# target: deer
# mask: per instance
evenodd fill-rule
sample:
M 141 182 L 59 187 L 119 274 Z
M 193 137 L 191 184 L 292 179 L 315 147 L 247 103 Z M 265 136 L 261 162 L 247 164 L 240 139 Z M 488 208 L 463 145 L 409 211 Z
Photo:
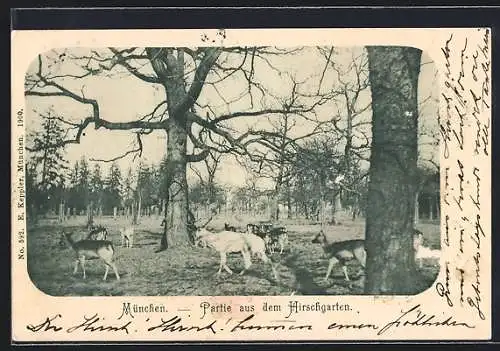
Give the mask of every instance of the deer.
M 421 270 L 423 267 L 423 263 L 424 259 L 440 260 L 441 254 L 441 250 L 437 249 L 432 249 L 428 247 L 424 246 L 424 242 L 423 233 L 415 228 L 414 238 L 413 239 L 413 243 L 415 254 L 415 259 L 418 265 Z
M 347 270 L 346 262 L 355 258 L 364 268 L 366 264 L 366 260 L 365 241 L 357 239 L 337 242 L 329 243 L 323 230 L 319 230 L 321 231 L 313 238 L 312 243 L 317 243 L 321 244 L 324 252 L 329 259 L 329 263 L 326 274 L 323 280 L 323 283 L 327 281 L 335 264 L 339 263 L 341 264 L 344 275 L 346 281 L 350 281 L 350 279 Z
M 117 268 L 113 261 L 115 252 L 112 242 L 107 240 L 90 240 L 86 239 L 75 241 L 72 239 L 71 234 L 63 232 L 62 234 L 64 238 L 75 253 L 74 269 L 73 274 L 76 274 L 78 269 L 78 264 L 81 265 L 83 273 L 83 279 L 86 279 L 85 260 L 102 259 L 106 265 L 106 269 L 103 278 L 104 281 L 106 281 L 110 266 L 113 270 L 117 280 L 120 280 Z
M 263 222 L 265 223 L 253 224 L 247 224 L 247 233 L 253 234 L 260 237 L 264 240 L 267 249 L 270 254 L 273 254 L 278 246 L 280 249 L 280 254 L 282 254 L 285 246 L 288 241 L 288 235 L 286 227 L 273 227 L 272 223 Z
M 211 247 L 219 253 L 220 259 L 219 269 L 216 274 L 219 276 L 223 269 L 230 274 L 234 273 L 227 265 L 227 253 L 241 253 L 244 264 L 244 269 L 238 275 L 242 275 L 252 266 L 252 256 L 257 256 L 265 263 L 270 265 L 276 281 L 279 281 L 279 276 L 273 263 L 266 254 L 266 246 L 264 240 L 256 235 L 248 233 L 243 233 L 231 231 L 223 231 L 215 233 L 209 231 L 204 228 L 198 228 L 196 235 L 196 239 L 198 246 L 201 241 L 207 246 Z
M 97 226 L 92 228 L 88 235 L 86 239 L 89 240 L 107 240 L 107 237 L 108 233 L 106 228 L 100 225 Z
M 122 247 L 130 248 L 133 246 L 134 236 L 134 228 L 133 226 L 129 226 L 127 227 L 121 228 L 120 231 Z
M 283 254 L 284 248 L 288 241 L 288 233 L 286 227 L 274 227 L 267 233 L 266 240 L 266 244 L 270 253 L 273 254 L 277 250 L 278 246 L 280 250 L 279 255 Z
M 326 274 L 323 280 L 323 283 L 327 281 L 335 264 L 339 263 L 341 264 L 344 275 L 346 281 L 350 281 L 350 280 L 347 270 L 346 262 L 354 259 L 358 261 L 364 269 L 366 266 L 366 259 L 365 240 L 357 239 L 329 243 L 323 230 L 319 230 L 321 231 L 316 235 L 312 241 L 312 243 L 317 243 L 321 244 L 324 252 L 329 259 L 329 263 Z M 419 251 L 423 241 L 423 233 L 416 229 L 414 229 L 413 240 L 413 247 L 416 253 Z

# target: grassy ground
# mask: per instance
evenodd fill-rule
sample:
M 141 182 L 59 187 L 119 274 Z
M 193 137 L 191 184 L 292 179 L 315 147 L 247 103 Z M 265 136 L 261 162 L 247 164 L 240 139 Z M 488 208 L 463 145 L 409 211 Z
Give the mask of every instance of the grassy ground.
M 155 253 L 159 245 L 161 229 L 159 217 L 143 218 L 136 229 L 133 248 L 121 248 L 118 229 L 126 222 L 109 218 L 99 218 L 95 222 L 106 226 L 117 251 L 115 261 L 122 279 L 118 282 L 111 271 L 106 282 L 101 281 L 105 268 L 103 262 L 98 260 L 86 261 L 87 280 L 83 280 L 81 269 L 76 276 L 72 274 L 74 257 L 71 248 L 58 246 L 61 230 L 71 231 L 76 239 L 84 234 L 84 217 L 69 220 L 63 225 L 48 221 L 40 221 L 36 227 L 28 229 L 28 270 L 33 282 L 41 291 L 54 296 L 152 296 L 178 295 L 183 296 L 260 295 L 289 295 L 294 291 L 299 295 L 350 295 L 363 294 L 361 279 L 351 285 L 345 282 L 341 268 L 335 267 L 328 282 L 322 282 L 328 263 L 320 246 L 310 242 L 319 229 L 319 225 L 295 221 L 284 222 L 289 230 L 289 249 L 281 255 L 277 253 L 272 256 L 278 267 L 280 283 L 275 282 L 269 267 L 256 259 L 247 274 L 240 276 L 236 273 L 231 276 L 224 272 L 219 277 L 215 276 L 219 263 L 219 255 L 211 249 L 189 247 Z M 364 220 L 352 221 L 346 218 L 340 225 L 326 227 L 326 234 L 331 242 L 364 237 Z M 415 281 L 416 293 L 425 290 L 432 284 L 438 274 L 438 268 L 427 261 Z M 439 227 L 437 223 L 423 223 L 417 227 L 423 231 L 427 246 L 439 247 Z M 256 218 L 234 217 L 230 219 L 220 217 L 214 219 L 210 224 L 213 229 L 221 229 L 226 220 L 233 225 L 244 225 Z M 243 268 L 241 254 L 230 254 L 227 265 L 237 273 Z M 347 266 L 352 280 L 360 277 L 361 267 L 354 261 Z

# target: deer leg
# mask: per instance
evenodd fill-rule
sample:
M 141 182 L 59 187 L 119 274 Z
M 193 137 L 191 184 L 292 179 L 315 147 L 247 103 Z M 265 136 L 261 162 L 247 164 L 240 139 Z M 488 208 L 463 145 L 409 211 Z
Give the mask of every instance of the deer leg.
M 328 267 L 327 272 L 323 281 L 326 282 L 328 279 L 330 275 L 334 265 L 339 261 L 336 257 L 332 257 L 329 262 L 329 263 Z
M 83 272 L 83 279 L 86 279 L 85 262 L 85 256 L 81 256 L 80 258 L 80 262 Z
M 272 272 L 276 281 L 279 281 L 279 278 L 278 273 L 276 269 L 275 265 L 272 261 L 272 260 L 267 257 L 266 255 L 262 255 L 262 259 L 265 263 L 269 263 L 271 267 Z
M 111 267 L 112 267 L 114 272 L 117 279 L 118 280 L 120 280 L 120 276 L 119 276 L 117 268 L 115 264 L 114 263 L 110 263 Z
M 107 277 L 109 270 L 109 265 L 106 261 L 106 267 L 103 279 L 104 282 L 107 278 Z
M 342 264 L 343 273 L 344 271 L 345 279 L 346 281 L 350 281 L 347 270 L 347 266 L 343 265 Z
M 79 263 L 79 258 L 78 258 L 76 259 L 75 259 L 74 263 L 74 267 L 73 274 L 74 276 L 77 272 Z
M 225 253 L 221 253 L 221 258 L 219 270 L 217 273 L 217 275 L 220 275 L 222 268 L 230 274 L 233 274 L 232 270 L 227 266 L 226 261 L 227 263 L 227 258 Z
M 242 275 L 249 269 L 252 263 L 251 260 L 251 253 L 250 253 L 246 251 L 241 251 L 244 263 L 244 269 L 238 274 Z
M 226 271 L 230 274 L 233 274 L 233 271 L 227 266 L 226 261 L 227 263 L 227 257 L 225 253 L 223 256 L 223 266 Z

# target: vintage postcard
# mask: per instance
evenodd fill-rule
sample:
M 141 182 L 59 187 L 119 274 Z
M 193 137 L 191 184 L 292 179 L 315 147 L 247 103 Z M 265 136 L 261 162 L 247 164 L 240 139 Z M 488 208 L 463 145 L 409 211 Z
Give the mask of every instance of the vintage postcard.
M 14 342 L 133 342 L 403 340 L 488 340 L 491 336 L 491 32 L 489 28 L 369 29 L 335 29 L 19 31 L 12 32 L 12 337 Z

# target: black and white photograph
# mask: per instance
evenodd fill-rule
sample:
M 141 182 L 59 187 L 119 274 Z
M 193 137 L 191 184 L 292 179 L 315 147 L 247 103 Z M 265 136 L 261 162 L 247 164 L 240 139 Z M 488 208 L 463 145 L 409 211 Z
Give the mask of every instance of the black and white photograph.
M 13 307 L 17 339 L 54 341 L 139 340 L 248 340 L 475 339 L 489 336 L 491 317 L 491 233 L 490 224 L 491 164 L 490 29 L 388 29 L 323 29 L 103 31 L 17 33 L 13 50 L 13 223 Z
M 440 187 L 437 67 L 424 51 L 410 47 L 253 47 L 200 47 L 58 48 L 39 54 L 26 72 L 25 89 L 27 109 L 26 166 L 28 270 L 34 285 L 49 295 L 288 295 L 417 294 L 432 285 L 439 270 L 440 246 Z M 369 272 L 365 270 L 369 252 L 374 253 Z M 215 40 L 224 40 L 223 29 L 215 34 Z

